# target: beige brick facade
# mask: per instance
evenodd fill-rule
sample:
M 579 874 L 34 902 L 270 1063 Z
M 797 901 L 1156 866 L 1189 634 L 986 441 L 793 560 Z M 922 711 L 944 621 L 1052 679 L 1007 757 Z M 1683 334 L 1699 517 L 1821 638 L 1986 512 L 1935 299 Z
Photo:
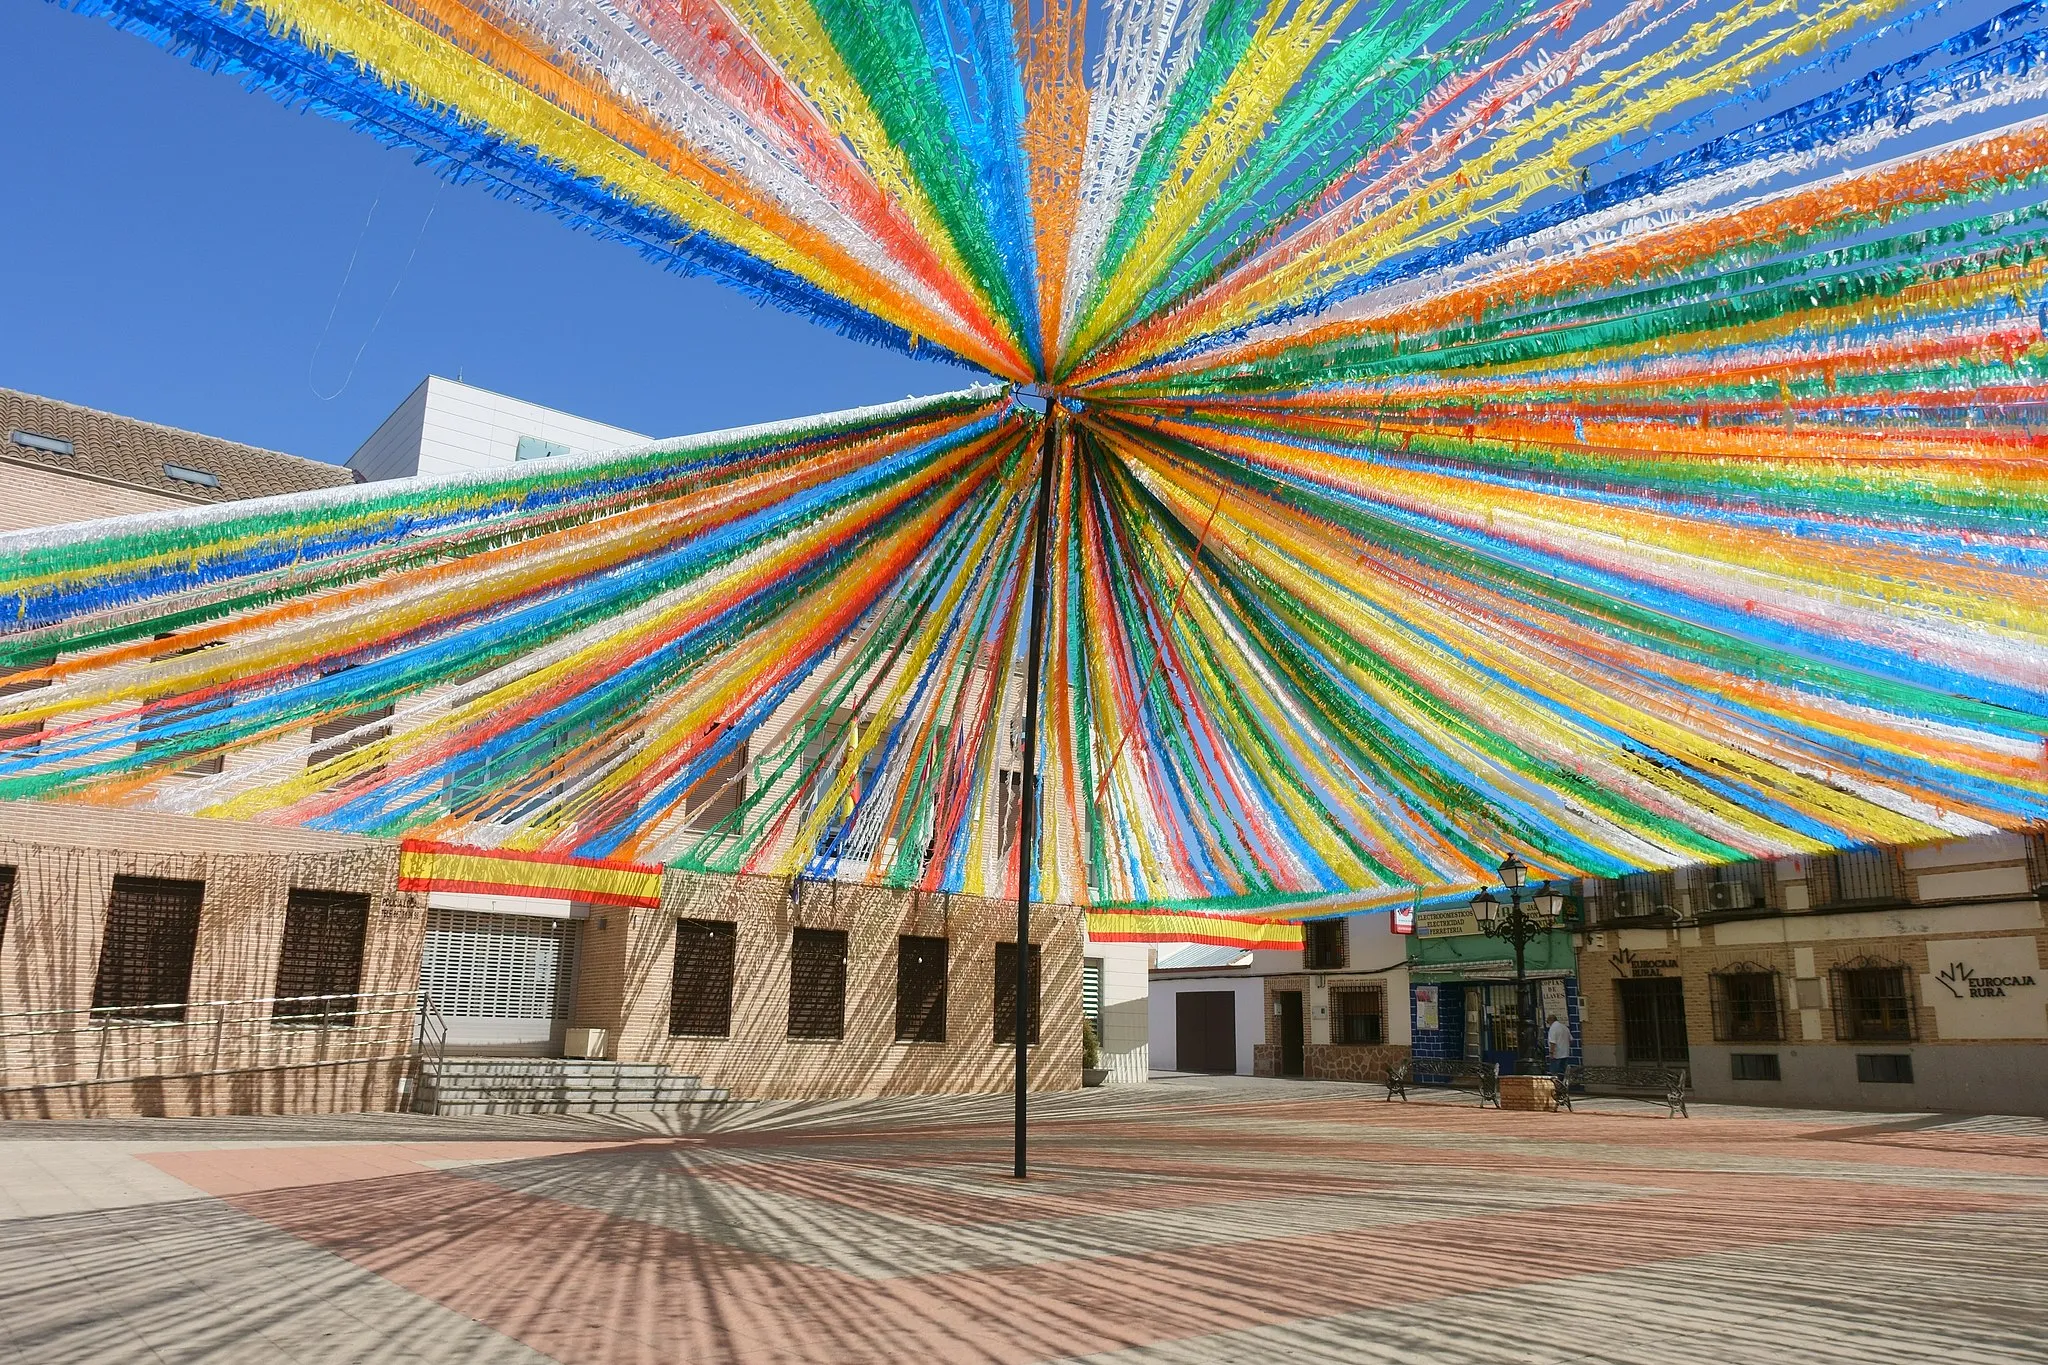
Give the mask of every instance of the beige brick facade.
M 1328 1038 L 1328 1020 L 1317 1018 L 1318 1003 L 1351 990 L 1378 993 L 1384 1038 L 1394 1036 L 1394 1011 L 1406 1012 L 1407 999 L 1393 997 L 1386 982 L 1376 975 L 1336 972 L 1325 974 L 1275 975 L 1262 978 L 1265 1036 L 1252 1050 L 1255 1076 L 1280 1076 L 1282 1072 L 1282 1020 L 1276 1000 L 1278 992 L 1300 992 L 1304 1008 L 1303 1079 L 1366 1082 L 1384 1081 L 1390 1069 L 1412 1053 L 1409 1045 L 1384 1042 L 1375 1046 L 1316 1040 L 1319 1034 Z

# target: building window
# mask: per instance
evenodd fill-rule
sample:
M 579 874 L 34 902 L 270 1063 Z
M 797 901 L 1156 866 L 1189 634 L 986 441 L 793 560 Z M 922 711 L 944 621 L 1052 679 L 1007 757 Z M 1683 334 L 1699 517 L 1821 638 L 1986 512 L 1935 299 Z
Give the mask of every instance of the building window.
M 75 456 L 75 446 L 71 440 L 20 429 L 12 429 L 8 438 L 14 446 L 47 454 L 66 456 Z
M 700 833 L 729 830 L 745 796 L 748 749 L 743 740 L 724 758 L 707 771 L 685 796 L 685 827 L 689 832 Z M 717 734 L 727 727 L 713 726 L 715 744 Z
M 171 700 L 145 704 L 137 729 L 136 750 L 138 758 L 159 747 L 191 747 L 191 732 L 167 737 L 156 732 L 228 709 L 232 699 L 222 694 L 213 700 L 194 704 Z M 176 770 L 176 775 L 189 776 L 217 775 L 224 771 L 224 753 L 214 753 Z M 190 647 L 170 649 L 151 656 L 152 661 L 181 657 L 221 646 L 225 642 L 217 640 Z M 168 641 L 177 637 L 174 631 L 155 635 L 157 641 Z
M 1385 1040 L 1384 1017 L 1384 991 L 1377 985 L 1364 985 L 1335 990 L 1331 992 L 1331 1010 L 1334 1042 L 1347 1045 L 1381 1045 Z
M 1745 962 L 1718 971 L 1709 978 L 1716 1041 L 1782 1041 L 1783 1027 L 1778 973 L 1756 964 Z
M 1857 1059 L 1858 1083 L 1893 1084 L 1912 1084 L 1914 1080 L 1911 1054 L 1858 1054 Z
M 1594 898 L 1595 922 L 1618 920 L 1637 920 L 1667 918 L 1675 915 L 1676 894 L 1674 874 L 1667 871 L 1648 871 L 1628 874 L 1619 879 L 1600 881 Z
M 1809 888 L 1817 904 L 1829 906 L 1897 904 L 1906 901 L 1904 872 L 1895 850 L 1882 847 L 1862 847 L 1842 850 L 1827 857 L 1812 860 L 1809 865 Z
M 571 453 L 571 448 L 565 444 L 548 441 L 528 435 L 522 435 L 517 438 L 515 453 L 515 461 L 522 461 L 566 455 Z
M 1098 1044 L 1103 1040 L 1103 1004 L 1104 960 L 1099 958 L 1084 959 L 1083 984 L 1082 992 L 1084 1017 L 1093 1024 Z
M 1305 965 L 1308 970 L 1340 970 L 1347 965 L 1346 941 L 1348 920 L 1343 919 L 1309 921 L 1304 927 Z
M 1915 1036 L 1913 1008 L 1907 970 L 1903 965 L 1865 957 L 1840 965 L 1833 971 L 1837 1037 L 1849 1041 L 1910 1040 Z
M 788 1036 L 794 1039 L 838 1040 L 844 1037 L 844 1021 L 848 934 L 842 930 L 796 928 L 792 933 Z
M 14 723 L 0 722 L 0 743 L 11 756 L 25 756 L 38 750 L 40 741 L 29 737 L 40 736 L 44 724 L 40 720 Z M 47 666 L 55 661 L 55 655 L 50 655 L 27 661 L 16 667 L 0 671 L 0 699 L 49 687 L 53 684 L 49 679 L 15 681 L 16 675 Z M 14 744 L 9 741 L 28 741 Z
M 903 1042 L 942 1043 L 946 1040 L 948 941 L 943 938 L 902 936 L 898 938 L 896 1039 Z
M 173 480 L 211 489 L 218 489 L 220 485 L 218 477 L 210 472 L 166 462 L 162 466 L 163 475 Z
M 1693 907 L 1696 913 L 1736 913 L 1766 907 L 1769 885 L 1764 862 L 1749 861 L 1723 865 L 1703 870 L 1695 894 L 1700 898 Z
M 338 758 L 360 747 L 389 738 L 393 727 L 387 723 L 395 714 L 395 705 L 388 703 L 382 706 L 346 712 L 315 725 L 311 732 L 311 752 L 306 766 L 315 767 Z
M 1626 1064 L 1681 1066 L 1690 1064 L 1682 980 L 1674 977 L 1617 979 L 1616 983 L 1623 1040 L 1623 1059 Z
M 998 855 L 1007 855 L 1014 846 L 1019 830 L 1020 812 L 1018 806 L 1018 796 L 1021 789 L 1021 770 L 1000 769 L 998 773 L 997 821 L 998 827 Z
M 17 874 L 13 866 L 0 865 L 0 945 L 4 945 L 6 928 Z
M 995 1043 L 1014 1046 L 1017 999 L 1017 948 L 1015 943 L 999 943 L 995 946 L 993 1005 Z M 1029 995 L 1027 1001 L 1027 1042 L 1035 1046 L 1039 1041 L 1041 945 L 1031 944 L 1029 948 Z
M 354 1024 L 370 904 L 367 894 L 295 888 L 290 892 L 275 988 L 278 1003 L 273 1008 L 273 1019 L 346 1026 Z
M 204 886 L 204 882 L 118 876 L 113 881 L 94 990 L 92 1010 L 105 1016 L 159 1022 L 176 1022 L 184 1020 Z
M 1732 1079 L 1736 1081 L 1777 1081 L 1781 1079 L 1779 1054 L 1755 1054 L 1733 1053 L 1730 1058 Z
M 678 918 L 671 986 L 670 1036 L 729 1037 L 735 968 L 736 926 L 732 921 Z

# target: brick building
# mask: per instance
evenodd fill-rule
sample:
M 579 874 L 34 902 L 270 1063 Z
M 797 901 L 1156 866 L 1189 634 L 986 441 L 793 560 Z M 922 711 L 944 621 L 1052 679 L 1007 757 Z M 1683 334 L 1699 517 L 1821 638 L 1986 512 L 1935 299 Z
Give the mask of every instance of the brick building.
M 398 842 L 165 813 L 162 806 L 367 740 L 380 717 L 358 717 L 285 735 L 154 778 L 155 811 L 0 802 L 0 1116 L 126 1113 L 280 1112 L 405 1107 L 423 994 L 451 1052 L 578 1057 L 668 1065 L 739 1097 L 786 1098 L 1008 1089 L 1012 1079 L 1015 906 L 1007 902 L 825 884 L 667 872 L 658 908 L 619 908 L 545 896 L 400 890 Z M 9 439 L 0 456 L 5 529 L 350 484 L 351 470 L 0 390 Z M 1031 1063 L 1034 1088 L 1079 1086 L 1083 1010 L 1093 1015 L 1113 1082 L 1146 1078 L 1142 946 L 1084 944 L 1079 912 L 1047 905 L 1033 917 L 1041 1038 Z M 421 461 L 505 463 L 604 438 L 612 429 L 437 380 L 422 386 L 370 443 L 393 470 Z M 689 828 L 712 829 L 724 811 L 714 804 L 682 816 Z M 752 778 L 737 755 L 728 805 Z
M 1592 1063 L 1663 1062 L 1687 1066 L 1701 1098 L 1759 1103 L 1881 1109 L 1946 1109 L 2048 1114 L 2048 937 L 2042 914 L 2048 879 L 2048 838 L 2038 832 L 1647 874 L 1590 886 L 1579 953 L 1584 1056 Z

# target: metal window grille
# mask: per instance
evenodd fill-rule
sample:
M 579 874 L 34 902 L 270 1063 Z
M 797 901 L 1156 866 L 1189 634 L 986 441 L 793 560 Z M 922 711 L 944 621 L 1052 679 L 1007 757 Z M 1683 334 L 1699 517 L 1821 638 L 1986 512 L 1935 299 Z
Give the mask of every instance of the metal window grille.
M 896 1041 L 943 1043 L 946 1039 L 948 939 L 902 935 L 898 938 Z
M 1676 978 L 1616 980 L 1623 1029 L 1624 1059 L 1627 1064 L 1686 1065 L 1690 1059 L 1686 1026 L 1682 982 Z
M 1740 963 L 1712 974 L 1710 978 L 1710 1002 L 1716 1041 L 1781 1041 L 1783 1037 L 1783 1013 L 1780 1007 L 1781 995 L 1778 973 L 1753 963 Z
M 204 882 L 118 876 L 113 881 L 94 989 L 93 1011 L 108 1017 L 174 1022 L 184 1019 L 204 888 Z
M 670 1007 L 670 1036 L 726 1037 L 730 1034 L 736 946 L 736 926 L 732 921 L 679 918 L 677 924 Z
M 1677 899 L 1674 873 L 1665 871 L 1630 873 L 1621 878 L 1600 881 L 1592 898 L 1595 922 L 1623 920 L 1668 918 L 1676 914 Z
M 1311 970 L 1338 970 L 1346 966 L 1346 921 L 1342 919 L 1311 921 L 1305 927 L 1305 966 Z
M 566 1014 L 574 965 L 574 922 L 536 917 L 435 909 L 430 911 L 421 967 L 421 983 L 439 1013 L 456 1019 L 556 1019 Z
M 1380 1045 L 1385 1039 L 1385 1000 L 1383 988 L 1376 984 L 1360 984 L 1333 990 L 1331 994 L 1331 1011 L 1336 1042 L 1348 1045 Z
M 792 933 L 788 1036 L 797 1039 L 841 1039 L 844 1035 L 848 934 L 842 930 L 797 928 Z
M 1084 959 L 1082 996 L 1084 1017 L 1093 1023 L 1098 1043 L 1103 1038 L 1103 992 L 1104 963 L 1102 959 Z
M 1777 1053 L 1759 1054 L 1731 1053 L 1730 1057 L 1731 1063 L 1731 1079 L 1738 1081 L 1779 1081 L 1781 1077 L 1780 1059 Z
M 999 943 L 995 946 L 993 1003 L 994 1015 L 994 1040 L 999 1044 L 1015 1045 L 1017 950 L 1015 943 Z M 1031 944 L 1029 954 L 1029 997 L 1027 1001 L 1027 1043 L 1035 1045 L 1039 1040 L 1041 945 Z
M 1694 890 L 1694 913 L 1733 913 L 1768 908 L 1771 904 L 1774 881 L 1768 874 L 1768 865 L 1758 861 L 1745 861 L 1701 869 Z
M 1864 847 L 1843 850 L 1813 862 L 1808 885 L 1818 891 L 1817 904 L 1833 906 L 1868 904 L 1896 904 L 1906 900 L 1905 877 L 1896 850 L 1880 847 Z
M 289 895 L 275 988 L 274 1019 L 348 1026 L 354 1023 L 370 904 L 368 894 L 293 888 Z
M 1908 970 L 1902 964 L 1866 957 L 1844 963 L 1833 970 L 1837 1038 L 1854 1041 L 1910 1041 L 1916 1036 L 1915 1013 Z
M 1858 1083 L 1912 1084 L 1914 1080 L 1911 1054 L 1858 1054 L 1857 1059 Z
M 13 866 L 0 865 L 0 944 L 4 944 L 6 927 L 16 878 L 16 870 Z

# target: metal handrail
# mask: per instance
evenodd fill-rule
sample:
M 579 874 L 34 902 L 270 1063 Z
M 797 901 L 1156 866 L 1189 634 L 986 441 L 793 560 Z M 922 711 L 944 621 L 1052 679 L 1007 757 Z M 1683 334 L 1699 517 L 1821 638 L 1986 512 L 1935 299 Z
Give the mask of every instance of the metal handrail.
M 207 1001 L 113 1008 L 49 1008 L 0 1014 L 0 1089 L 223 1074 L 252 1071 L 408 1059 L 417 1051 L 415 1019 L 423 992 L 415 990 Z M 180 1018 L 147 1017 L 148 1010 L 180 1012 Z

